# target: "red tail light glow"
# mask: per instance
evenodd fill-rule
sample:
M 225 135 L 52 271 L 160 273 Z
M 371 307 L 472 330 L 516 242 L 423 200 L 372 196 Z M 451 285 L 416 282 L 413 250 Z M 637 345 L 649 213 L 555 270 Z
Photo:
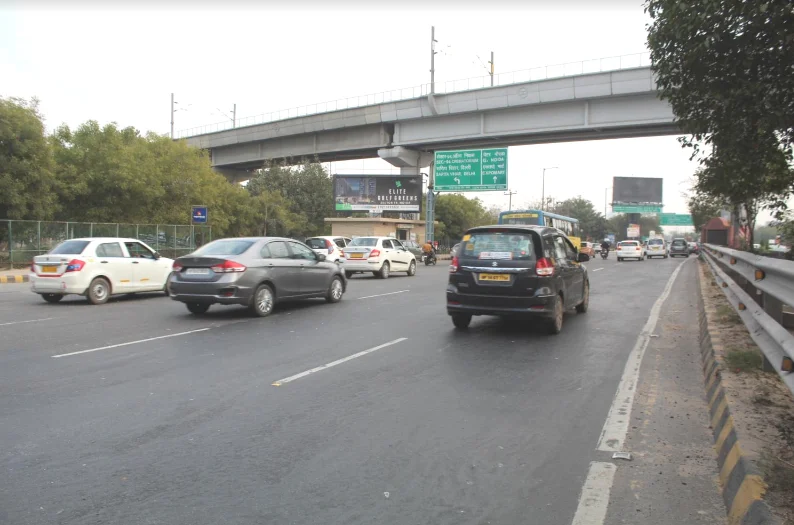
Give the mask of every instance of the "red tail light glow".
M 369 257 L 371 258 L 380 256 L 380 252 L 378 249 L 374 249 L 369 253 Z
M 74 259 L 68 263 L 66 270 L 66 272 L 74 272 L 81 271 L 85 265 L 85 262 L 80 260 Z
M 459 260 L 457 256 L 456 256 L 452 258 L 449 268 L 449 272 L 451 273 L 455 273 L 458 271 L 459 265 Z
M 222 264 L 213 266 L 211 268 L 213 272 L 218 273 L 234 273 L 243 272 L 246 270 L 246 266 L 236 262 L 228 260 L 225 260 Z
M 172 271 L 177 272 L 181 272 L 183 268 L 183 265 L 180 263 L 176 261 L 174 261 L 172 265 Z
M 545 257 L 537 260 L 536 265 L 536 274 L 539 276 L 550 276 L 554 275 L 555 268 L 551 260 Z

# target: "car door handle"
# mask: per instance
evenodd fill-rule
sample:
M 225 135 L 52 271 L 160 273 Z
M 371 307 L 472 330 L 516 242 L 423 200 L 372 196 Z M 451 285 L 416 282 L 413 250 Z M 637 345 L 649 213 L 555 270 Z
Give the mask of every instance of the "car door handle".
M 132 264 L 139 264 L 139 261 L 132 261 Z
M 110 261 L 99 261 L 103 264 L 106 264 Z

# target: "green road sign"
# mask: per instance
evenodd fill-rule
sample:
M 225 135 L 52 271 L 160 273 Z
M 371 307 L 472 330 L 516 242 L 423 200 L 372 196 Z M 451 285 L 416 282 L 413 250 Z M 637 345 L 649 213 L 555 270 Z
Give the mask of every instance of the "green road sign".
M 693 222 L 690 214 L 661 213 L 660 218 L 660 226 L 693 226 Z
M 613 212 L 618 213 L 661 213 L 662 209 L 662 206 L 642 205 L 613 205 Z
M 435 151 L 435 191 L 441 191 L 468 192 L 473 191 L 494 191 L 507 189 L 507 148 L 496 148 L 492 149 L 447 151 Z

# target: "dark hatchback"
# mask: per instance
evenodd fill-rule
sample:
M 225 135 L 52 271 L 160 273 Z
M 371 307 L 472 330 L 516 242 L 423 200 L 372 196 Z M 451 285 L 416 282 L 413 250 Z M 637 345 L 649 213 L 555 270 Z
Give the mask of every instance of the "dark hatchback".
M 447 290 L 447 311 L 457 329 L 467 329 L 473 316 L 485 315 L 512 318 L 540 318 L 544 320 L 550 333 L 557 334 L 561 331 L 564 311 L 573 307 L 582 314 L 587 311 L 589 303 L 589 281 L 586 269 L 581 263 L 589 260 L 589 256 L 578 252 L 565 234 L 554 228 L 539 226 L 483 226 L 468 230 L 463 238 L 456 256 L 452 259 Z
M 323 298 L 332 303 L 340 301 L 346 289 L 347 281 L 339 265 L 325 261 L 325 256 L 317 254 L 303 243 L 290 239 L 265 237 L 247 238 L 219 239 L 206 244 L 191 254 L 175 259 L 168 283 L 168 289 L 173 300 L 185 303 L 190 313 L 203 314 L 214 304 L 247 306 L 254 314 L 263 317 L 269 315 L 277 302 L 288 299 Z
M 669 252 L 671 258 L 678 256 L 689 257 L 690 251 L 687 242 L 684 238 L 675 238 L 671 241 Z

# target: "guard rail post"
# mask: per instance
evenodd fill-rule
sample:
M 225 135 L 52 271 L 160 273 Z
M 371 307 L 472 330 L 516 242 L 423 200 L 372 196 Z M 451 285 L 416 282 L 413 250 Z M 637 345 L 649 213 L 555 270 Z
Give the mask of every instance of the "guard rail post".
M 773 319 L 782 326 L 785 326 L 783 319 L 783 302 L 769 294 L 761 292 L 761 301 L 760 303 L 765 312 Z M 776 372 L 776 366 L 770 362 L 764 354 L 762 368 L 766 372 Z

